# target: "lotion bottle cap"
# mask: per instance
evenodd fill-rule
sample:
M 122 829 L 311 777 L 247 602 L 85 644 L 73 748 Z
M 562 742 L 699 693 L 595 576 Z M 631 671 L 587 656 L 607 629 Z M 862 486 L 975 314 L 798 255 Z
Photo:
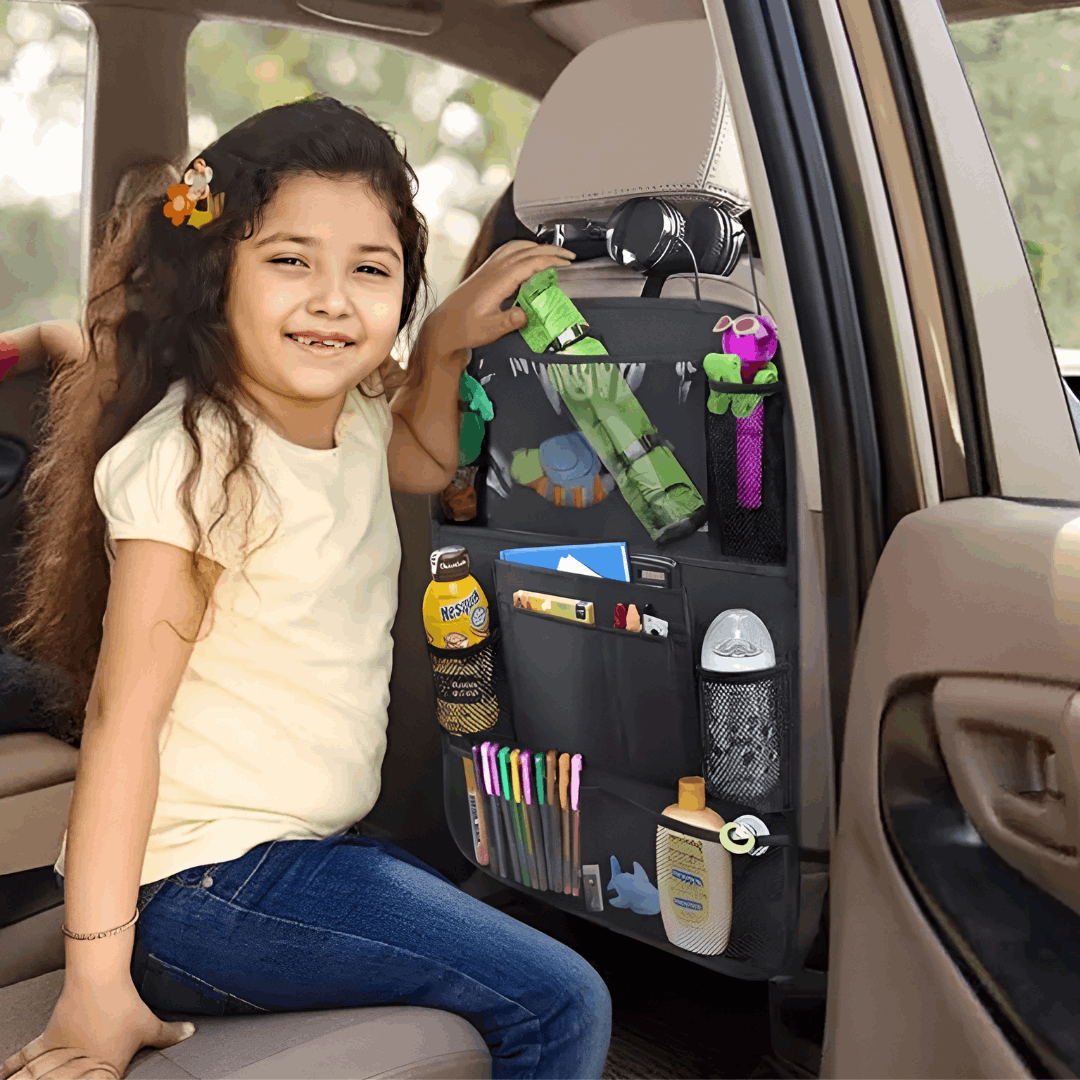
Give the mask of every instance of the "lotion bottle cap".
M 699 776 L 682 777 L 679 782 L 678 807 L 684 810 L 701 810 L 706 808 L 705 785 L 703 777 Z

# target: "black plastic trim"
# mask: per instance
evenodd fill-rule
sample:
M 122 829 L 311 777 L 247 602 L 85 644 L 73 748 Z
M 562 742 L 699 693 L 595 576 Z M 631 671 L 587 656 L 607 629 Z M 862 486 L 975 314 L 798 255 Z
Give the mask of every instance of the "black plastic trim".
M 888 704 L 881 723 L 880 787 L 883 824 L 893 855 L 922 911 L 958 969 L 1034 1078 L 1080 1075 L 1080 915 L 1044 892 L 1004 861 L 981 838 L 960 803 L 939 750 L 932 712 L 932 686 L 925 683 L 908 688 Z
M 791 290 L 798 316 L 817 427 L 824 513 L 828 526 L 825 531 L 831 709 L 834 734 L 836 786 L 838 790 L 846 706 L 861 611 L 885 539 L 881 467 L 866 355 L 842 221 L 794 25 L 790 0 L 724 0 L 780 229 Z
M 52 864 L 46 866 L 3 875 L 0 879 L 0 928 L 7 927 L 60 905 L 64 902 L 63 891 L 57 886 Z

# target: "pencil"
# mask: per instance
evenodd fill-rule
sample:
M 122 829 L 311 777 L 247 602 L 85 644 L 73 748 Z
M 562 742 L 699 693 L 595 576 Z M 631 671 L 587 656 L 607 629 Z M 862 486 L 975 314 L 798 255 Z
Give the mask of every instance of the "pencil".
M 565 895 L 570 895 L 572 878 L 571 869 L 571 842 L 570 815 L 568 799 L 568 793 L 570 766 L 570 755 L 564 752 L 559 757 L 559 792 L 561 811 L 562 837 L 562 878 L 563 886 L 562 890 Z
M 470 824 L 472 829 L 475 858 L 480 865 L 488 865 L 489 861 L 487 832 L 485 820 L 484 808 L 478 796 L 475 771 L 475 763 L 473 759 L 465 758 L 463 762 L 466 780 L 467 799 L 470 813 Z

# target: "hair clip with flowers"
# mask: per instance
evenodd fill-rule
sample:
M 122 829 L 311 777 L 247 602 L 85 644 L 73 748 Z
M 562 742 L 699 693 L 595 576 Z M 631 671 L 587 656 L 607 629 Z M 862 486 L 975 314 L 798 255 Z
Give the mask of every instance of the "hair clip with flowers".
M 224 207 L 224 192 L 211 194 L 209 186 L 213 178 L 213 169 L 201 158 L 196 158 L 184 175 L 180 184 L 174 185 L 168 189 L 164 213 L 176 226 L 186 223 L 198 229 L 220 216 Z M 205 209 L 199 208 L 200 203 L 205 204 Z

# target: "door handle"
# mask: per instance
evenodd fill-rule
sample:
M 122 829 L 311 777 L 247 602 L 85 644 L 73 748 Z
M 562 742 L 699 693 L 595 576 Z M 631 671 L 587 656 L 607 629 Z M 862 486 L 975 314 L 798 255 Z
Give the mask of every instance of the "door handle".
M 1076 911 L 1080 913 L 1080 693 L 1073 687 L 1008 678 L 946 677 L 938 681 L 933 692 L 933 709 L 942 755 L 961 803 L 987 844 L 1017 870 Z

